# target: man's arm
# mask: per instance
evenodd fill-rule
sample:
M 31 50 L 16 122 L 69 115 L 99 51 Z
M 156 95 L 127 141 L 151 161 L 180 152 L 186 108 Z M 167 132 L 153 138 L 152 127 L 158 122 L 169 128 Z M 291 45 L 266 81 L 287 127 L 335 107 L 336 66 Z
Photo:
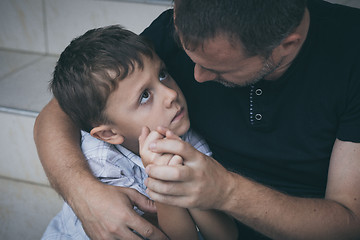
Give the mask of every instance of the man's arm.
M 40 160 L 46 173 L 51 185 L 67 202 L 72 203 L 71 195 L 70 193 L 74 191 L 80 191 L 74 185 L 69 183 L 77 179 L 85 179 L 85 182 L 95 183 L 96 185 L 97 181 L 90 171 L 90 170 L 80 148 L 80 130 L 75 126 L 67 115 L 63 112 L 55 99 L 52 99 L 44 108 L 40 113 L 36 119 L 34 127 L 34 138 Z
M 153 200 L 188 208 L 197 207 L 208 209 L 216 209 L 226 212 L 245 224 L 270 237 L 276 239 L 358 239 L 360 235 L 360 180 L 360 143 L 344 142 L 336 139 L 331 158 L 326 195 L 325 199 L 314 199 L 293 197 L 279 192 L 257 183 L 225 169 L 213 159 L 194 151 L 190 145 L 180 141 L 161 140 L 151 147 L 155 152 L 168 152 L 182 156 L 185 165 L 180 167 L 168 166 L 157 166 L 151 165 L 146 168 L 150 178 L 146 182 L 149 195 Z M 165 182 L 156 179 L 167 180 Z
M 115 239 L 115 237 L 129 239 L 141 239 L 129 229 L 133 229 L 144 236 L 150 239 L 166 239 L 159 229 L 156 228 L 141 217 L 133 210 L 133 205 L 137 205 L 141 210 L 155 212 L 155 207 L 152 201 L 140 194 L 136 190 L 105 185 L 100 182 L 93 176 L 81 151 L 80 146 L 80 131 L 62 110 L 54 98 L 45 107 L 37 117 L 34 128 L 34 138 L 37 148 L 39 157 L 51 184 L 55 189 L 70 205 L 81 221 L 86 232 L 92 239 Z

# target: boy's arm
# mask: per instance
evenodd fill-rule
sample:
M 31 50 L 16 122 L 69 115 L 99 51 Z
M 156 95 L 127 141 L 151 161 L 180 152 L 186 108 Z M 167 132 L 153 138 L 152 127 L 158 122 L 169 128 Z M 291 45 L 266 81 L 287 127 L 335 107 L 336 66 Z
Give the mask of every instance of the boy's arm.
M 211 240 L 224 239 L 224 240 L 237 239 L 238 235 L 238 230 L 236 225 L 234 219 L 229 216 L 225 213 L 213 210 L 188 209 L 187 212 L 189 212 L 193 223 L 194 221 L 199 228 L 203 237 L 207 240 Z M 166 154 L 158 154 L 147 150 L 149 155 L 153 154 L 153 156 L 158 155 L 157 159 L 152 161 L 156 165 L 183 165 L 183 159 L 180 155 Z M 191 132 L 187 137 L 193 146 L 197 146 L 196 149 L 207 155 L 211 155 L 211 152 L 208 148 L 207 144 L 195 133 Z M 177 139 L 183 141 L 177 136 L 170 131 L 167 131 L 167 129 L 159 128 L 158 130 L 160 133 L 156 139 L 156 137 L 152 138 L 148 137 L 147 141 L 151 142 L 157 139 L 163 139 L 160 136 L 166 135 L 166 138 L 173 139 Z M 158 212 L 160 203 L 156 202 Z M 164 159 L 168 156 L 169 160 Z M 164 164 L 167 160 L 168 164 Z M 178 208 L 174 206 L 170 206 L 174 208 Z M 165 204 L 161 203 L 162 205 L 166 206 Z M 183 208 L 179 208 L 181 209 L 186 210 Z M 163 164 L 158 164 L 160 162 Z
M 168 237 L 172 240 L 180 239 L 178 240 L 186 239 L 193 240 L 198 239 L 198 235 L 194 221 L 189 213 L 187 209 L 165 204 L 156 201 L 156 205 L 158 213 L 158 219 L 159 225 L 164 232 L 167 233 Z M 180 156 L 176 155 L 168 154 L 168 165 L 182 165 L 183 160 Z M 162 157 L 167 157 L 163 155 Z
M 155 211 L 155 207 L 152 202 L 135 190 L 131 189 L 115 187 L 103 184 L 96 179 L 92 174 L 82 153 L 80 147 L 80 131 L 62 110 L 55 99 L 52 99 L 37 117 L 34 128 L 34 138 L 37 148 L 39 157 L 51 184 L 55 189 L 70 205 L 81 221 L 86 232 L 92 239 L 114 239 L 116 238 L 135 239 L 134 234 L 129 228 L 133 229 L 149 239 L 165 239 L 165 236 L 156 228 L 134 212 L 133 205 L 136 205 L 144 211 Z
M 237 239 L 238 235 L 238 230 L 236 225 L 233 219 L 229 216 L 224 213 L 214 210 L 189 209 L 190 214 L 196 223 L 203 237 L 207 240 L 211 240 L 224 239 L 224 240 Z
M 187 209 L 169 205 L 156 202 L 158 221 L 160 227 L 171 240 L 181 240 L 186 239 L 193 240 L 197 240 L 198 236 L 195 224 L 189 213 Z M 139 150 L 143 163 L 145 167 L 150 163 L 154 163 L 158 165 L 178 165 L 182 163 L 182 158 L 178 156 L 174 156 L 173 154 L 155 154 L 149 151 L 148 144 L 155 139 L 159 139 L 164 137 L 163 135 L 156 131 L 149 132 L 151 131 L 145 126 L 142 130 L 141 136 L 139 138 Z
M 158 216 L 158 222 L 160 227 L 167 235 L 171 240 L 182 240 L 186 239 L 191 240 L 197 240 L 198 238 L 197 231 L 194 223 L 187 209 L 169 205 L 160 203 L 159 202 L 155 202 L 157 208 Z

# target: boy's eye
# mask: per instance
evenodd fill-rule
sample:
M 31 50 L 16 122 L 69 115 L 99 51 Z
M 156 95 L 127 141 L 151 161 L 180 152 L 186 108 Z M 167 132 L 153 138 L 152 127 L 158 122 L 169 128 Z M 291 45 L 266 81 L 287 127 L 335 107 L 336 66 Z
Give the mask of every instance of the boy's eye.
M 167 71 L 164 69 L 160 71 L 159 74 L 159 80 L 162 81 L 166 80 L 167 79 L 169 75 Z
M 142 94 L 140 98 L 140 104 L 146 104 L 150 98 L 150 94 L 148 90 L 145 90 Z

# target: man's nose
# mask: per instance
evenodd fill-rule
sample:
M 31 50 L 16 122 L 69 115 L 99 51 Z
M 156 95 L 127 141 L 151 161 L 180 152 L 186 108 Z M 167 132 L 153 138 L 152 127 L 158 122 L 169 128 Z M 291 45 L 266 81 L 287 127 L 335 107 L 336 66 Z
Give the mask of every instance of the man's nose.
M 209 71 L 201 67 L 200 65 L 196 64 L 195 63 L 194 72 L 194 76 L 195 80 L 201 83 L 203 82 L 215 80 L 217 78 L 217 74 Z

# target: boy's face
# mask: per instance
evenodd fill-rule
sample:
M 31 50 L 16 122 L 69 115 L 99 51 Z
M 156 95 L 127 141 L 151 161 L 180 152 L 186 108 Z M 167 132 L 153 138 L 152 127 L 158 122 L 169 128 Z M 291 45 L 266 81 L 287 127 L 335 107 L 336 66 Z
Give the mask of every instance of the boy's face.
M 178 135 L 183 135 L 190 127 L 186 101 L 180 89 L 175 82 L 167 72 L 163 63 L 156 55 L 153 60 L 144 56 L 144 68 L 141 69 L 136 66 L 134 72 L 124 79 L 119 81 L 117 89 L 111 93 L 108 99 L 105 113 L 109 120 L 113 123 L 112 127 L 124 137 L 123 145 L 134 152 L 138 153 L 138 140 L 143 126 L 147 126 L 152 130 L 159 126 L 166 127 Z

